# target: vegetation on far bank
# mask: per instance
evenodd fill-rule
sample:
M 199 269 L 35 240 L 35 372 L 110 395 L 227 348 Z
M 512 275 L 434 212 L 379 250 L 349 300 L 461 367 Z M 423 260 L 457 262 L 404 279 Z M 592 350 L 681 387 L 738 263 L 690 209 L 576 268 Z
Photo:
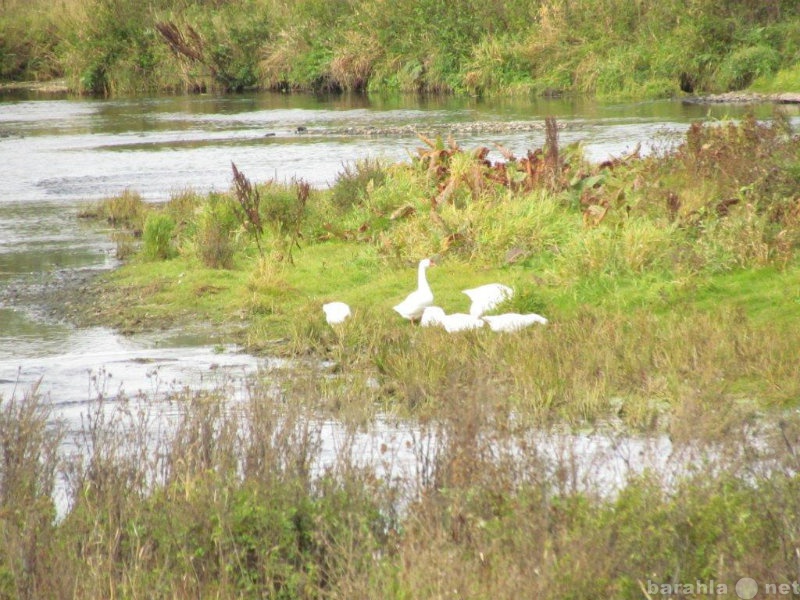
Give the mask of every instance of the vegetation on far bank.
M 139 2 L 132 0 L 4 0 L 0 17 L 0 80 L 44 80 L 64 76 L 71 92 L 110 95 L 198 91 L 235 91 L 244 89 L 534 95 L 576 93 L 608 98 L 653 98 L 751 89 L 758 91 L 800 91 L 800 6 L 792 0 L 717 2 L 713 0 L 516 0 L 505 2 L 416 0 L 392 4 L 376 0 L 307 0 L 291 3 L 269 0 L 202 1 L 166 0 Z

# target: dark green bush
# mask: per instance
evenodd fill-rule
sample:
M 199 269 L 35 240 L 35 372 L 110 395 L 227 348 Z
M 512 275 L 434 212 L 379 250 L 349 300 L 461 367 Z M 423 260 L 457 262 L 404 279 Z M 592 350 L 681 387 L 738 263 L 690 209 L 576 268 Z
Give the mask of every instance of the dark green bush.
M 240 225 L 232 203 L 226 198 L 212 194 L 197 219 L 197 225 L 194 238 L 197 253 L 202 263 L 210 268 L 229 268 L 233 266 L 233 257 L 237 246 L 236 231 Z
M 378 159 L 365 158 L 343 165 L 343 169 L 338 175 L 331 189 L 331 201 L 342 213 L 362 203 L 369 188 L 380 186 L 386 178 L 385 165 Z

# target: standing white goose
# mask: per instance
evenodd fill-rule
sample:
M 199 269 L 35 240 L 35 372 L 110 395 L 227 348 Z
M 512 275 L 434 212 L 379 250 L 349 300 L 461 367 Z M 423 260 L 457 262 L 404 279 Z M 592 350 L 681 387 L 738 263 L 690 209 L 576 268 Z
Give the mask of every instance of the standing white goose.
M 412 321 L 412 322 L 420 319 L 425 308 L 433 304 L 433 293 L 427 281 L 426 274 L 427 269 L 435 263 L 430 258 L 426 258 L 420 261 L 418 268 L 418 286 L 416 290 L 408 295 L 404 301 L 392 308 L 403 317 Z
M 323 310 L 327 323 L 331 325 L 339 324 L 343 322 L 349 317 L 351 316 L 350 306 L 343 302 L 336 301 L 323 304 Z
M 548 320 L 543 316 L 533 313 L 524 314 L 514 313 L 508 313 L 504 314 L 488 316 L 483 316 L 482 319 L 487 322 L 491 329 L 496 332 L 512 332 L 517 331 L 534 324 L 547 324 Z
M 480 317 L 485 313 L 492 310 L 504 301 L 513 297 L 513 289 L 508 286 L 498 283 L 492 283 L 469 289 L 462 291 L 471 299 L 470 314 L 475 317 Z
M 439 326 L 444 328 L 448 333 L 476 329 L 484 326 L 485 322 L 479 318 L 465 313 L 458 313 L 446 314 L 442 308 L 437 306 L 425 307 L 421 318 L 420 325 L 425 326 Z

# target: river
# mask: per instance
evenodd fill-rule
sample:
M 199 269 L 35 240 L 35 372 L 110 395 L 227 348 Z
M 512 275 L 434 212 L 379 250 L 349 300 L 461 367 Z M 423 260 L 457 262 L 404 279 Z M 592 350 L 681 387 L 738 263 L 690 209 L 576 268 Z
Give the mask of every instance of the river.
M 36 387 L 54 405 L 55 413 L 76 425 L 89 402 L 101 392 L 106 399 L 142 392 L 146 394 L 245 380 L 265 363 L 217 340 L 181 336 L 180 331 L 129 337 L 104 328 L 78 329 L 20 301 L 13 290 L 55 279 L 60 273 L 114 268 L 114 249 L 107 232 L 81 223 L 77 215 L 83 204 L 133 188 L 149 201 L 164 201 L 174 192 L 190 188 L 198 191 L 227 190 L 231 184 L 231 161 L 253 181 L 302 179 L 320 188 L 332 184 L 344 165 L 366 156 L 405 161 L 421 143 L 414 135 L 369 135 L 369 131 L 404 127 L 436 132 L 459 127 L 458 142 L 467 148 L 498 143 L 519 154 L 544 144 L 544 129 L 520 130 L 516 128 L 467 131 L 466 124 L 541 123 L 546 116 L 554 116 L 562 126 L 560 144 L 582 141 L 587 158 L 594 161 L 625 153 L 638 146 L 646 153 L 672 144 L 693 120 L 741 116 L 745 106 L 702 105 L 668 101 L 605 105 L 582 100 L 546 100 L 542 101 L 408 98 L 388 100 L 343 96 L 329 98 L 280 94 L 216 96 L 207 95 L 104 100 L 6 93 L 0 99 L 0 397 L 20 396 Z M 772 108 L 761 105 L 758 115 L 768 117 Z

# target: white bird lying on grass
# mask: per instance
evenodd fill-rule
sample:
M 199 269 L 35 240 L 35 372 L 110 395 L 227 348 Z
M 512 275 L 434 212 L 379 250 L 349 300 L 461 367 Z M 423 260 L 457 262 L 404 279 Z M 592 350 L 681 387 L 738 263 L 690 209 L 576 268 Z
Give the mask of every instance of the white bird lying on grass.
M 437 306 L 425 307 L 420 322 L 420 326 L 438 326 L 442 327 L 449 333 L 480 328 L 485 325 L 484 321 L 477 317 L 463 313 L 446 314 L 442 308 Z
M 534 324 L 547 324 L 548 320 L 543 316 L 533 313 L 524 314 L 514 313 L 507 313 L 498 315 L 487 315 L 482 317 L 493 331 L 498 332 L 512 332 L 517 331 Z
M 347 303 L 336 301 L 323 304 L 322 308 L 325 315 L 326 320 L 328 324 L 333 325 L 342 323 L 351 316 L 351 310 Z
M 495 308 L 503 302 L 513 296 L 513 289 L 503 284 L 497 283 L 492 283 L 469 289 L 462 291 L 471 299 L 470 314 L 475 317 L 479 317 Z
M 392 308 L 403 317 L 412 321 L 420 320 L 424 309 L 432 305 L 434 300 L 433 293 L 427 281 L 426 272 L 429 267 L 436 264 L 431 258 L 426 258 L 421 260 L 418 266 L 418 285 L 416 290 L 408 295 L 404 301 Z

